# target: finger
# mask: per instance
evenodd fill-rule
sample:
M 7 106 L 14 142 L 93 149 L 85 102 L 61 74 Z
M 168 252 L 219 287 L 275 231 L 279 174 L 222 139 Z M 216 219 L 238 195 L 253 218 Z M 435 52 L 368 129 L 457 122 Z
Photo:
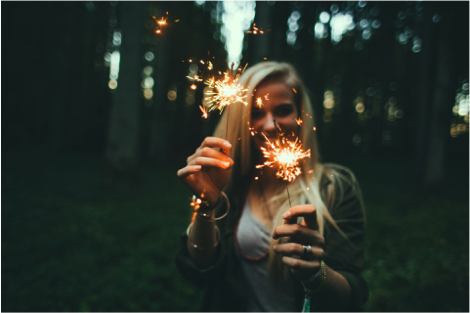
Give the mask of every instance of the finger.
M 225 162 L 230 162 L 232 166 L 234 162 L 230 157 L 223 153 L 212 148 L 208 147 L 203 147 L 205 148 L 199 148 L 196 152 L 196 153 L 191 156 L 187 159 L 188 164 L 190 164 L 195 158 L 200 157 L 200 156 L 213 158 L 218 159 Z
M 314 273 L 319 271 L 320 269 L 320 261 L 308 261 L 301 259 L 291 257 L 287 256 L 283 256 L 282 258 L 282 262 L 291 268 L 294 269 L 301 271 Z
M 177 173 L 178 177 L 184 178 L 191 174 L 195 173 L 201 170 L 201 165 L 190 165 L 192 166 L 187 166 L 180 169 Z
M 291 208 L 281 216 L 290 223 L 298 217 L 304 217 L 302 224 L 307 227 L 311 229 L 318 230 L 318 225 L 316 209 L 313 205 L 308 204 L 304 205 L 298 205 Z
M 206 137 L 199 147 L 201 149 L 205 147 L 218 148 L 219 148 L 226 151 L 227 149 L 229 152 L 232 146 L 227 140 L 221 138 L 215 137 Z
M 304 246 L 300 244 L 296 243 L 286 243 L 282 244 L 278 244 L 272 248 L 278 253 L 280 253 L 286 256 L 294 257 L 299 258 L 303 258 L 304 254 Z M 311 246 L 312 249 L 310 253 L 303 259 L 310 260 L 321 259 L 321 258 L 323 254 L 323 249 L 315 246 Z
M 303 244 L 315 245 L 316 246 L 323 247 L 324 243 L 324 238 L 317 230 L 313 230 L 305 226 L 297 224 L 284 224 L 275 228 L 271 238 L 276 239 L 284 237 L 292 237 L 296 239 L 295 242 Z
M 225 169 L 231 166 L 231 163 L 227 161 L 228 162 L 217 159 L 205 157 L 198 157 L 193 160 L 187 165 L 200 165 L 204 167 L 217 167 Z

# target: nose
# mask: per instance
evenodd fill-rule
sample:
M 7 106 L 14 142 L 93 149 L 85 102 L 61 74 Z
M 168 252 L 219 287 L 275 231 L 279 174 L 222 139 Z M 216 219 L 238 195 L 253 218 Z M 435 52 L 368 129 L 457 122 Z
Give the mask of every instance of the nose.
M 275 132 L 275 126 L 274 119 L 271 113 L 269 112 L 268 112 L 265 117 L 264 126 L 263 128 L 265 133 L 274 134 Z

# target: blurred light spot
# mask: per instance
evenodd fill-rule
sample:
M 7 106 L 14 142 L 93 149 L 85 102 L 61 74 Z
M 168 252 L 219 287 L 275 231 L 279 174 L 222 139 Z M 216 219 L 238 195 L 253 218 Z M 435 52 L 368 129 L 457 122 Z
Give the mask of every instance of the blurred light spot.
M 108 87 L 111 89 L 116 89 L 117 87 L 117 81 L 115 80 L 110 80 L 108 84 Z
M 434 23 L 438 23 L 441 19 L 441 15 L 437 13 L 432 17 L 432 20 Z
M 85 5 L 88 11 L 92 12 L 95 11 L 95 6 L 93 2 L 91 1 L 89 1 L 85 3 Z
M 395 97 L 390 97 L 389 99 L 389 103 L 392 105 L 396 105 L 397 103 L 397 98 Z
M 153 91 L 150 89 L 145 89 L 144 92 L 144 97 L 147 99 L 151 99 L 153 96 Z
M 365 29 L 362 34 L 362 38 L 365 40 L 366 40 L 370 39 L 371 35 L 371 33 L 369 29 Z
M 172 101 L 176 100 L 177 96 L 177 92 L 174 90 L 170 90 L 169 92 L 168 90 L 167 98 L 171 101 Z
M 330 91 L 326 91 L 324 94 L 324 100 L 323 104 L 326 109 L 330 109 L 334 107 L 335 103 L 333 99 L 333 93 Z
M 372 87 L 370 87 L 366 89 L 366 95 L 369 96 L 373 96 L 375 91 L 374 92 L 374 88 Z
M 222 21 L 224 25 L 221 29 L 222 36 L 221 40 L 225 42 L 225 49 L 227 52 L 227 60 L 229 64 L 233 62 L 235 63 L 235 68 L 239 66 L 239 62 L 242 58 L 243 43 L 245 32 L 250 29 L 254 20 L 256 3 L 255 1 L 222 1 L 218 3 L 218 8 L 222 13 Z
M 401 20 L 403 20 L 406 16 L 405 12 L 402 11 L 398 13 L 397 17 Z
M 469 112 L 469 100 L 468 96 L 465 98 L 460 100 L 459 105 L 458 113 L 460 116 L 464 116 L 468 114 Z
M 300 20 L 301 15 L 300 12 L 296 11 L 293 11 L 291 15 L 291 17 L 297 21 L 299 18 Z
M 378 20 L 374 20 L 371 25 L 372 27 L 376 29 L 380 27 L 381 26 L 381 22 Z
M 356 112 L 360 113 L 364 112 L 365 108 L 363 103 L 357 103 L 355 108 Z
M 198 65 L 194 64 L 191 64 L 189 67 L 189 76 L 194 76 L 198 71 Z
M 116 46 L 116 47 L 121 45 L 122 37 L 121 33 L 122 32 L 115 30 L 113 34 L 113 45 Z
M 320 14 L 319 19 L 321 23 L 328 23 L 330 19 L 330 14 L 328 12 L 324 11 Z
M 198 0 L 196 1 L 195 1 L 198 6 L 200 6 L 204 5 L 205 1 L 203 0 Z
M 355 146 L 359 146 L 361 144 L 362 140 L 361 135 L 359 134 L 354 134 L 352 139 L 353 143 Z
M 190 87 L 191 89 L 196 90 L 197 88 L 198 87 L 194 84 L 193 83 Z
M 145 78 L 144 82 L 145 88 L 152 88 L 154 84 L 154 79 L 152 77 L 149 77 Z
M 195 97 L 192 95 L 187 95 L 186 98 L 186 103 L 187 105 L 191 105 L 195 103 Z
M 358 6 L 362 8 L 366 6 L 367 2 L 368 1 L 359 1 Z
M 404 114 L 402 110 L 396 110 L 395 113 L 394 112 L 396 118 L 402 118 Z
M 330 11 L 333 13 L 334 13 L 338 12 L 339 8 L 340 7 L 336 4 L 334 4 L 330 7 Z
M 369 21 L 366 19 L 362 19 L 359 24 L 359 26 L 363 29 L 368 27 L 369 25 Z
M 351 30 L 355 28 L 355 25 L 353 21 L 353 16 L 349 13 L 345 14 L 341 13 L 336 13 L 338 14 L 334 14 L 330 21 L 331 33 L 331 39 L 333 43 L 337 43 L 342 40 L 342 36 L 347 30 Z
M 315 26 L 314 31 L 315 29 L 315 37 L 321 39 L 321 38 L 325 38 L 327 34 L 326 28 L 325 28 L 324 24 L 320 23 L 316 23 Z
M 145 55 L 145 59 L 150 62 L 151 61 L 154 59 L 154 55 L 153 53 L 149 51 L 149 53 L 148 51 Z
M 151 66 L 146 66 L 143 71 L 143 72 L 145 76 L 149 76 L 151 75 L 153 71 L 153 67 Z
M 120 56 L 120 55 L 119 51 L 114 51 L 111 56 L 111 60 L 110 73 L 109 77 L 111 80 L 115 80 L 117 81 L 119 74 Z
M 354 48 L 356 51 L 359 51 L 363 49 L 363 43 L 360 41 L 359 41 L 355 43 Z
M 396 82 L 392 82 L 391 84 L 390 82 L 389 89 L 393 91 L 394 91 L 398 89 L 398 84 Z

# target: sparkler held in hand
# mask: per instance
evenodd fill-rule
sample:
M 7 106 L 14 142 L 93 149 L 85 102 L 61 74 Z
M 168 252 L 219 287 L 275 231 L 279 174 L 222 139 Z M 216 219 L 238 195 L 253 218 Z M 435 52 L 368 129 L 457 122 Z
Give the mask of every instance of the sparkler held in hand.
M 301 169 L 299 165 L 299 161 L 311 155 L 310 149 L 306 151 L 303 151 L 301 143 L 297 138 L 293 141 L 291 141 L 285 137 L 280 133 L 280 129 L 275 119 L 273 119 L 278 140 L 274 143 L 269 140 L 263 132 L 262 134 L 268 142 L 268 148 L 261 147 L 264 156 L 267 160 L 262 164 L 255 167 L 257 168 L 261 168 L 265 166 L 271 167 L 278 166 L 278 170 L 276 174 L 276 178 L 281 178 L 286 181 L 286 186 L 290 207 L 291 203 L 288 187 L 288 182 L 293 182 L 296 178 L 296 177 L 302 173 Z

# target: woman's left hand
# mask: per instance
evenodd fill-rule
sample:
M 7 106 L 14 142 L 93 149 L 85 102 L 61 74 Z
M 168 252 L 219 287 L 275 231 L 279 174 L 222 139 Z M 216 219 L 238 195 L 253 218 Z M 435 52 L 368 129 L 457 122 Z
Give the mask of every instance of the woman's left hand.
M 306 204 L 308 205 L 298 205 L 291 208 L 282 215 L 285 220 L 283 225 L 276 227 L 272 236 L 275 239 L 286 238 L 280 241 L 273 249 L 282 255 L 282 262 L 286 264 L 291 270 L 292 274 L 298 279 L 302 281 L 307 280 L 320 271 L 320 264 L 324 255 L 324 237 L 319 233 L 315 206 Z M 311 245 L 311 252 L 304 256 L 304 246 Z M 303 217 L 302 224 L 297 224 L 297 217 Z

